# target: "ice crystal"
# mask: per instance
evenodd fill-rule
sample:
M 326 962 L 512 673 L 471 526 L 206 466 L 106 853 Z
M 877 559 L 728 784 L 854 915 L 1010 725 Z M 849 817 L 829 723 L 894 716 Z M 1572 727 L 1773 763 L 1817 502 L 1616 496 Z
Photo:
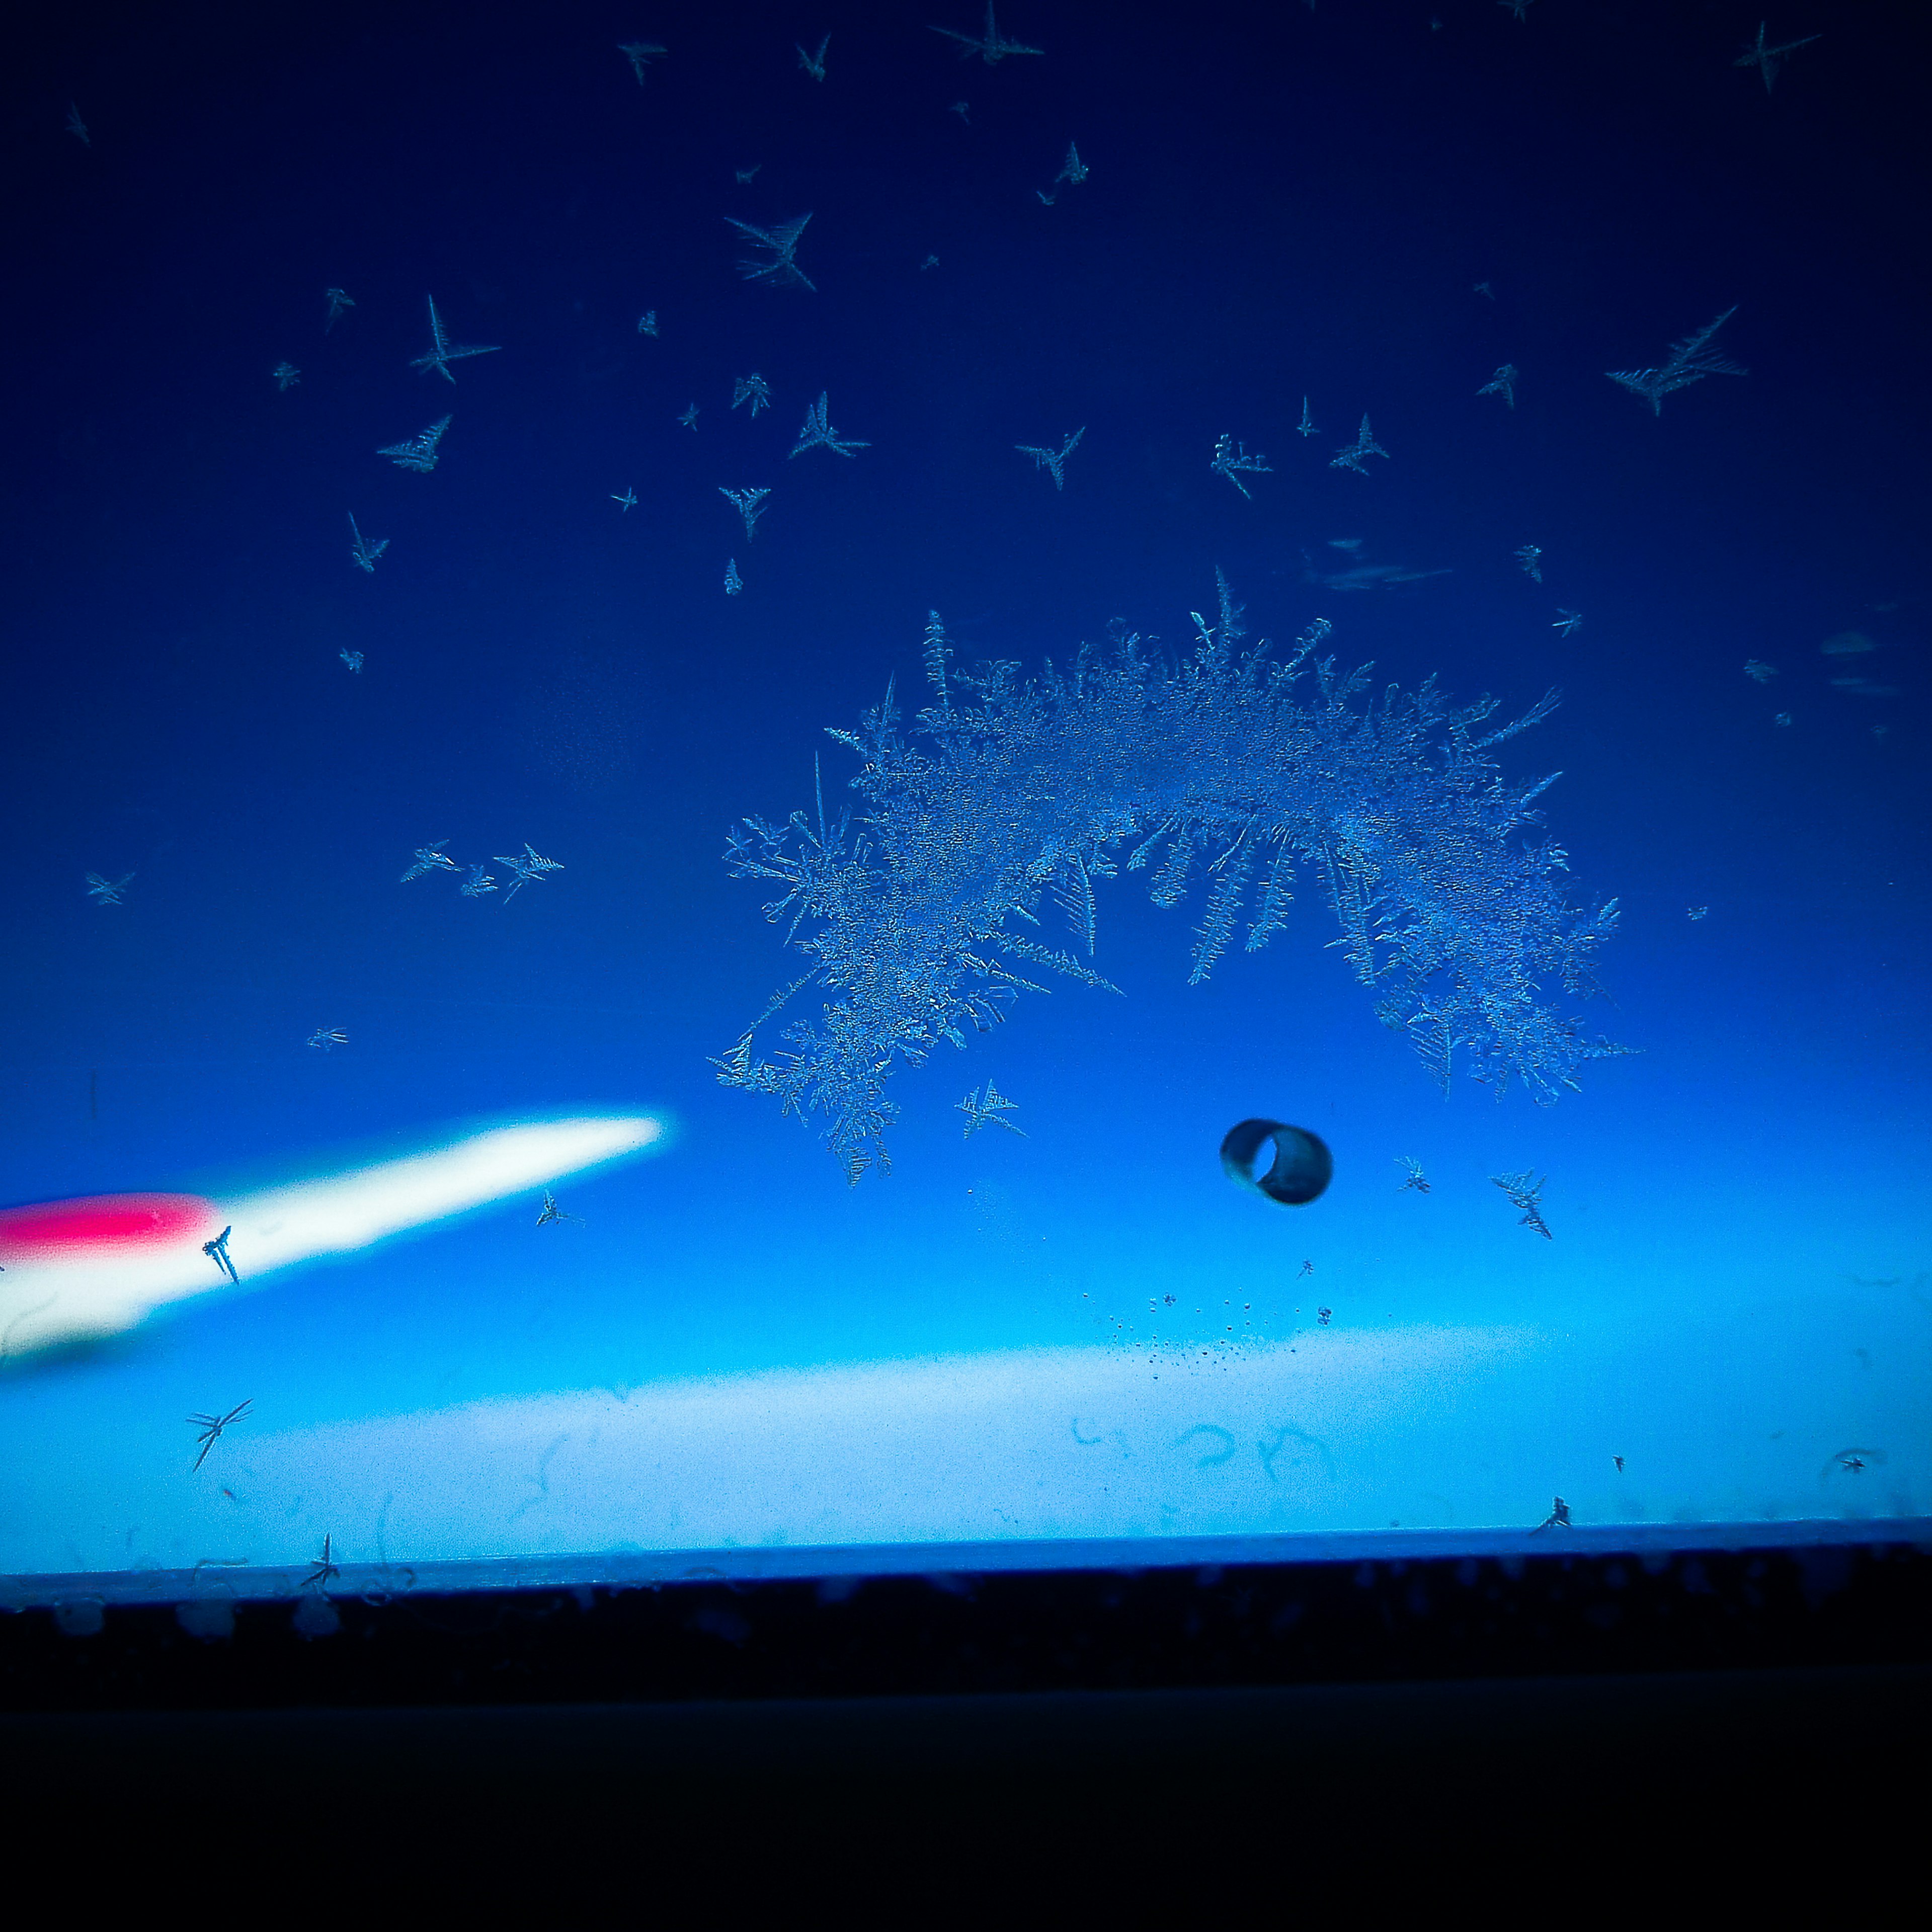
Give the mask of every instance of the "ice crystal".
M 748 488 L 736 490 L 719 485 L 719 491 L 736 507 L 744 524 L 748 543 L 754 538 L 755 524 L 763 513 L 762 500 L 771 494 L 770 488 Z
M 1329 466 L 1346 468 L 1365 476 L 1369 473 L 1366 467 L 1366 458 L 1372 455 L 1388 458 L 1389 454 L 1374 440 L 1369 416 L 1364 413 L 1354 443 L 1337 451 Z
M 400 877 L 400 883 L 409 883 L 433 871 L 441 870 L 454 872 L 461 870 L 457 862 L 448 856 L 442 849 L 449 842 L 446 839 L 416 849 L 412 864 Z
M 439 460 L 439 443 L 453 418 L 447 415 L 412 438 L 379 449 L 376 453 L 388 457 L 398 466 L 423 474 L 434 470 Z
M 1719 314 L 1712 322 L 1672 346 L 1670 356 L 1661 366 L 1631 370 L 1606 372 L 1607 376 L 1649 402 L 1654 413 L 1660 415 L 1662 397 L 1694 383 L 1712 374 L 1744 376 L 1748 372 L 1712 347 L 1712 339 L 1736 310 L 1735 305 Z
M 641 335 L 657 338 L 659 334 L 657 310 L 652 309 L 646 311 L 640 316 L 637 326 L 637 332 Z
M 871 446 L 869 442 L 841 438 L 829 422 L 829 392 L 822 392 L 816 404 L 808 407 L 807 418 L 788 456 L 793 458 L 810 449 L 822 446 L 843 456 L 852 456 L 857 450 Z
M 831 35 L 827 33 L 823 35 L 815 51 L 808 54 L 802 44 L 794 44 L 801 69 L 816 81 L 823 82 L 826 77 L 826 56 Z
M 803 232 L 813 216 L 810 212 L 764 229 L 727 215 L 724 219 L 757 246 L 770 250 L 770 259 L 741 260 L 737 266 L 746 280 L 765 282 L 774 286 L 800 286 L 812 291 L 816 287 L 796 262 L 795 253 Z
M 1063 490 L 1065 460 L 1084 436 L 1084 425 L 1066 436 L 1058 452 L 1040 446 L 1016 446 L 1019 452 L 1031 457 L 1036 470 L 1044 469 L 1051 472 L 1057 490 Z
M 432 370 L 453 384 L 455 380 L 447 364 L 454 361 L 501 351 L 499 345 L 452 345 L 432 296 L 428 302 L 432 341 L 430 349 L 422 356 L 412 358 L 409 365 L 427 373 Z
M 696 432 L 698 418 L 700 412 L 700 406 L 694 402 L 688 404 L 685 410 L 680 414 L 677 419 L 680 424 Z
M 1225 433 L 1217 440 L 1210 469 L 1226 478 L 1245 498 L 1251 498 L 1251 493 L 1238 472 L 1272 473 L 1262 453 L 1247 454 L 1244 446 Z
M 1540 560 L 1544 553 L 1540 546 L 1526 543 L 1514 553 L 1515 560 L 1532 580 L 1540 584 L 1543 580 Z
M 734 558 L 728 558 L 723 578 L 723 588 L 727 596 L 735 596 L 741 593 L 743 587 L 743 580 L 739 572 Z
M 1016 1109 L 1016 1103 L 999 1094 L 990 1078 L 985 1084 L 983 1090 L 975 1088 L 955 1106 L 968 1117 L 962 1138 L 968 1139 L 981 1126 L 997 1125 L 1023 1138 L 1026 1134 L 1004 1116 Z
M 126 889 L 136 874 L 131 872 L 116 880 L 110 880 L 95 872 L 89 872 L 86 875 L 85 893 L 101 907 L 124 905 Z
M 541 880 L 545 874 L 564 869 L 560 864 L 537 854 L 532 847 L 526 843 L 522 854 L 514 855 L 495 855 L 497 862 L 509 868 L 515 881 L 506 896 L 505 903 L 513 898 L 525 884 Z
M 1497 368 L 1489 381 L 1480 387 L 1476 394 L 1480 397 L 1494 395 L 1499 396 L 1512 411 L 1514 408 L 1516 383 L 1518 375 L 1516 367 L 1512 363 L 1505 363 Z
M 324 324 L 325 333 L 328 333 L 342 314 L 348 308 L 356 305 L 355 300 L 339 287 L 331 287 L 325 290 L 325 298 L 328 306 Z
M 734 379 L 731 404 L 733 410 L 748 403 L 751 416 L 754 420 L 760 410 L 770 406 L 770 392 L 768 382 L 759 374 L 754 371 L 748 376 Z
M 349 1040 L 346 1032 L 339 1028 L 317 1028 L 305 1042 L 310 1048 L 327 1052 L 337 1046 L 347 1045 Z
M 1309 398 L 1305 394 L 1302 399 L 1300 417 L 1296 428 L 1296 433 L 1305 438 L 1319 433 L 1318 428 L 1313 424 L 1310 413 Z
M 1073 184 L 1084 183 L 1091 170 L 1079 158 L 1076 144 L 1070 141 L 1067 153 L 1059 174 L 1055 178 L 1054 186 L 1064 182 Z
M 301 373 L 296 366 L 284 359 L 278 364 L 271 372 L 272 380 L 275 381 L 279 392 L 285 392 L 292 386 L 298 386 Z
M 1582 626 L 1583 620 L 1580 613 L 1558 607 L 1558 618 L 1552 622 L 1552 628 L 1565 638 L 1570 636 Z
M 76 104 L 70 102 L 64 124 L 65 130 L 78 140 L 83 146 L 91 147 L 91 134 Z
M 996 26 L 993 0 L 988 0 L 983 33 L 976 37 L 936 26 L 929 29 L 957 43 L 962 60 L 978 57 L 989 66 L 996 65 L 1000 60 L 1012 55 L 1040 56 L 1044 50 L 1007 39 L 1000 34 Z
M 388 547 L 389 538 L 367 538 L 360 532 L 352 514 L 348 515 L 352 532 L 352 562 L 366 573 L 373 574 L 377 562 Z
M 362 669 L 365 655 L 361 651 L 352 650 L 345 646 L 338 650 L 339 659 L 352 674 L 359 674 Z
M 640 88 L 645 85 L 647 66 L 652 59 L 666 56 L 669 50 L 659 44 L 635 41 L 619 44 L 617 50 L 625 56 Z
M 634 488 L 628 486 L 623 493 L 609 493 L 610 500 L 620 505 L 620 514 L 627 514 L 630 509 L 637 506 L 638 501 Z
M 1527 1226 L 1546 1239 L 1554 1238 L 1540 1212 L 1540 1196 L 1547 1180 L 1534 1180 L 1529 1169 L 1520 1173 L 1491 1177 L 1492 1183 L 1502 1190 L 1511 1204 L 1522 1211 L 1519 1226 Z
M 1766 45 L 1767 23 L 1761 22 L 1755 39 L 1734 62 L 1735 67 L 1755 68 L 1760 74 L 1768 97 L 1772 93 L 1780 62 L 1790 52 L 1822 37 L 1816 34 L 1774 46 Z
M 1586 1036 L 1558 999 L 1592 991 L 1591 956 L 1616 925 L 1615 902 L 1582 910 L 1565 904 L 1555 878 L 1567 864 L 1559 845 L 1519 833 L 1538 820 L 1531 803 L 1552 781 L 1505 782 L 1490 750 L 1551 712 L 1553 692 L 1515 722 L 1483 730 L 1496 700 L 1451 706 L 1433 684 L 1368 696 L 1368 668 L 1345 673 L 1317 651 L 1329 627 L 1318 621 L 1285 658 L 1243 642 L 1240 610 L 1222 582 L 1218 616 L 1178 663 L 1124 629 L 1029 680 L 1010 662 L 956 670 L 937 612 L 927 624 L 925 666 L 935 698 L 904 726 L 891 691 L 856 730 L 830 734 L 859 756 L 856 806 L 776 822 L 754 816 L 730 832 L 726 856 L 735 876 L 772 883 L 765 914 L 810 962 L 717 1064 L 723 1082 L 776 1097 L 786 1111 L 825 1117 L 824 1138 L 851 1180 L 885 1157 L 891 1071 L 998 1023 L 1010 1002 L 1047 972 L 1113 992 L 1101 975 L 1039 933 L 1043 901 L 1056 902 L 1084 953 L 1096 943 L 1095 882 L 1148 867 L 1156 904 L 1178 905 L 1197 879 L 1208 888 L 1189 977 L 1201 982 L 1238 938 L 1252 952 L 1283 928 L 1297 872 L 1312 871 L 1341 926 L 1340 948 L 1389 1028 L 1405 1032 L 1439 1082 L 1459 1060 L 1499 1091 L 1516 1078 L 1540 1101 L 1576 1085 L 1581 1063 L 1624 1050 Z M 790 1023 L 774 1058 L 754 1052 L 758 1028 L 807 986 L 826 989 L 822 1011 Z
M 482 865 L 479 863 L 470 866 L 469 879 L 458 889 L 464 896 L 478 898 L 497 890 L 494 877 L 487 874 Z
M 1777 668 L 1765 662 L 1754 658 L 1747 661 L 1743 668 L 1744 674 L 1762 686 L 1778 674 Z

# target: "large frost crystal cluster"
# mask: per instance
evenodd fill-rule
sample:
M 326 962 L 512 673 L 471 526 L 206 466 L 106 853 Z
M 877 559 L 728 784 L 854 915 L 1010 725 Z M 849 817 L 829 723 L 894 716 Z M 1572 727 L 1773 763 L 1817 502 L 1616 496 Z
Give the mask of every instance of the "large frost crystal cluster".
M 1218 614 L 1178 662 L 1124 631 L 1029 680 L 1010 662 L 958 670 L 937 613 L 928 626 L 924 659 L 934 698 L 904 730 L 890 691 L 856 733 L 830 733 L 860 758 L 856 808 L 776 824 L 752 817 L 728 836 L 734 875 L 776 882 L 766 914 L 812 962 L 716 1064 L 724 1083 L 777 1096 L 787 1111 L 826 1117 L 825 1139 L 852 1180 L 878 1161 L 896 1110 L 884 1090 L 892 1070 L 994 1025 L 1019 990 L 1046 991 L 1030 974 L 1052 973 L 1114 992 L 1082 958 L 1096 948 L 1096 880 L 1145 868 L 1155 904 L 1176 905 L 1198 880 L 1206 888 L 1190 982 L 1204 980 L 1237 938 L 1252 952 L 1283 928 L 1297 873 L 1312 872 L 1340 923 L 1340 946 L 1388 1027 L 1406 1030 L 1432 1072 L 1446 1085 L 1460 1050 L 1472 1076 L 1501 1089 L 1514 1076 L 1540 1101 L 1576 1085 L 1580 1063 L 1625 1050 L 1585 1034 L 1556 1000 L 1593 991 L 1590 956 L 1616 926 L 1616 902 L 1582 912 L 1565 904 L 1555 880 L 1566 859 L 1556 844 L 1515 836 L 1540 819 L 1531 803 L 1552 780 L 1506 784 L 1490 750 L 1554 709 L 1554 692 L 1514 722 L 1479 731 L 1497 707 L 1489 698 L 1453 707 L 1433 685 L 1368 695 L 1370 666 L 1343 674 L 1317 651 L 1330 627 L 1320 620 L 1281 658 L 1264 640 L 1250 647 L 1224 579 Z M 808 985 L 826 990 L 822 1014 L 791 1022 L 776 1058 L 756 1056 L 758 1028 Z M 1071 929 L 1072 951 L 1047 936 L 1041 917 L 1049 898 Z

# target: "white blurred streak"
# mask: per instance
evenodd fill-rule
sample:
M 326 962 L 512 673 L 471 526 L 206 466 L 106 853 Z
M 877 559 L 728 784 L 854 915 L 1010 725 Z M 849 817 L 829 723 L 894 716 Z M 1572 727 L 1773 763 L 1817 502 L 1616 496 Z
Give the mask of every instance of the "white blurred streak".
M 261 1274 L 315 1257 L 351 1252 L 394 1235 L 544 1186 L 570 1174 L 646 1150 L 664 1138 L 664 1124 L 649 1116 L 566 1118 L 490 1129 L 433 1150 L 340 1174 L 212 1203 L 216 1226 L 232 1227 L 227 1249 L 244 1286 Z M 71 1259 L 22 1258 L 0 1274 L 0 1359 L 132 1327 L 156 1307 L 228 1285 L 198 1238 L 191 1237 L 130 1254 L 81 1251 Z

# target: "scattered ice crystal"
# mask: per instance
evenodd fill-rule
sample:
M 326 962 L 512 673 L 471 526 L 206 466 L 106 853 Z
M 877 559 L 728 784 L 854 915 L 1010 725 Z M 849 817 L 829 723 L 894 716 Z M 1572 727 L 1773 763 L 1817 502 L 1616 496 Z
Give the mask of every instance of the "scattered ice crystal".
M 1262 453 L 1247 453 L 1244 446 L 1225 433 L 1218 438 L 1210 469 L 1223 476 L 1246 498 L 1251 498 L 1251 493 L 1238 472 L 1273 473 Z
M 723 218 L 748 238 L 754 246 L 770 250 L 769 260 L 742 260 L 737 265 L 741 275 L 748 280 L 761 281 L 774 286 L 800 286 L 811 291 L 816 287 L 797 264 L 794 257 L 800 240 L 812 215 L 810 212 L 764 229 L 728 215 Z
M 859 449 L 871 446 L 869 442 L 841 438 L 829 422 L 829 392 L 823 392 L 817 403 L 808 407 L 807 418 L 788 456 L 793 458 L 810 449 L 822 446 L 842 455 L 850 457 Z
M 1499 396 L 1512 411 L 1514 407 L 1514 387 L 1518 375 L 1516 367 L 1512 363 L 1505 363 L 1497 368 L 1489 381 L 1482 386 L 1476 393 L 1480 397 L 1493 395 Z
M 993 0 L 988 0 L 983 32 L 978 36 L 969 35 L 947 28 L 933 26 L 931 30 L 957 43 L 962 60 L 979 57 L 988 66 L 996 65 L 1001 59 L 1013 55 L 1040 56 L 1044 50 L 1005 38 L 997 28 Z
M 350 513 L 348 517 L 352 532 L 352 562 L 366 573 L 374 574 L 376 563 L 388 547 L 389 538 L 365 538 L 360 532 L 352 514 Z
M 763 500 L 771 494 L 770 488 L 748 488 L 736 490 L 718 485 L 720 494 L 726 497 L 738 511 L 745 526 L 748 542 L 754 538 L 755 524 L 763 513 Z
M 1734 62 L 1735 67 L 1755 68 L 1760 74 L 1768 97 L 1772 93 L 1781 61 L 1791 52 L 1822 38 L 1820 34 L 1812 34 L 1773 46 L 1766 44 L 1767 22 L 1760 22 L 1755 39 Z
M 1372 455 L 1388 458 L 1388 453 L 1374 440 L 1368 416 L 1364 413 L 1354 443 L 1337 451 L 1329 466 L 1346 468 L 1366 476 L 1369 474 L 1366 466 L 1366 458 Z
M 389 458 L 397 466 L 420 473 L 428 473 L 437 466 L 440 442 L 453 418 L 448 414 L 412 437 L 379 449 L 376 453 Z
M 434 870 L 443 870 L 454 873 L 462 869 L 455 861 L 447 856 L 442 849 L 449 842 L 446 839 L 416 849 L 412 864 L 400 877 L 401 883 L 408 883 Z
M 666 56 L 669 50 L 661 45 L 640 41 L 619 44 L 618 50 L 628 61 L 640 88 L 645 85 L 647 66 L 652 60 Z
M 1084 435 L 1084 425 L 1067 435 L 1058 452 L 1040 446 L 1016 446 L 1016 449 L 1033 458 L 1036 470 L 1046 469 L 1051 472 L 1057 490 L 1064 490 L 1064 465 L 1067 458 Z
M 1712 339 L 1736 310 L 1734 304 L 1699 331 L 1672 345 L 1670 356 L 1660 366 L 1631 370 L 1606 372 L 1607 376 L 1649 402 L 1655 414 L 1660 415 L 1661 398 L 1714 374 L 1744 376 L 1748 371 L 1719 352 L 1712 345 Z
M 423 355 L 411 359 L 410 366 L 427 373 L 432 370 L 453 384 L 455 380 L 448 365 L 451 362 L 500 351 L 500 345 L 452 345 L 432 296 L 428 298 L 432 342 L 430 349 Z

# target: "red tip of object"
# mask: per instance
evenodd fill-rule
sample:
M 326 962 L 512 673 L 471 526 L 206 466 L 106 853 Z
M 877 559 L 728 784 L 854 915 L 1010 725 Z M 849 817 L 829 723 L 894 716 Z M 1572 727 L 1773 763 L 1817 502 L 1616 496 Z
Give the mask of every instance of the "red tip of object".
M 18 1259 L 62 1259 L 165 1247 L 178 1242 L 210 1238 L 219 1232 L 216 1210 L 210 1201 L 193 1196 L 142 1193 L 92 1197 L 0 1210 L 0 1265 Z

